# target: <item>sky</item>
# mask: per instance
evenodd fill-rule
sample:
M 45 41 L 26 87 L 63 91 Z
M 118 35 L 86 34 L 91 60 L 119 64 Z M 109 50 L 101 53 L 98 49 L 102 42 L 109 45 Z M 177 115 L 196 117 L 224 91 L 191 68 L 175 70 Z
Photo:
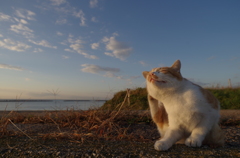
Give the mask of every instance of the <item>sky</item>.
M 230 78 L 233 86 L 240 86 L 240 0 L 234 0 L 203 0 L 199 1 L 187 0 L 130 0 L 43 0 L 0 0 L 0 90 L 0 99 L 105 99 L 110 99 L 116 92 L 129 88 L 146 87 L 145 80 L 142 75 L 142 71 L 148 71 L 155 67 L 170 66 L 178 59 L 182 62 L 181 74 L 187 79 L 204 87 L 221 86 L 227 86 Z

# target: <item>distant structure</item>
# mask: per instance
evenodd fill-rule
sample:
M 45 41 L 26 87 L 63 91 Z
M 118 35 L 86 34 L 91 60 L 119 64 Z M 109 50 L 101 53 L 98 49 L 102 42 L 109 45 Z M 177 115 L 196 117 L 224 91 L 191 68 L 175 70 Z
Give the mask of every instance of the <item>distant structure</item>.
M 231 79 L 228 79 L 228 84 L 229 88 L 233 88 L 232 87 Z
M 130 106 L 130 90 L 131 89 L 127 88 L 127 92 L 128 100 L 128 106 Z

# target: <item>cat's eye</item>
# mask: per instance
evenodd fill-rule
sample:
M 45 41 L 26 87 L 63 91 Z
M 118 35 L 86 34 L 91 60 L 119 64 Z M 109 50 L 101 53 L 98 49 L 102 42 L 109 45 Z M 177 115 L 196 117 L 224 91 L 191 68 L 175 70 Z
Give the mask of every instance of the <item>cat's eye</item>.
M 155 72 L 161 73 L 161 68 L 157 69 L 157 71 Z
M 164 74 L 166 74 L 168 71 L 164 69 L 163 68 L 160 72 Z

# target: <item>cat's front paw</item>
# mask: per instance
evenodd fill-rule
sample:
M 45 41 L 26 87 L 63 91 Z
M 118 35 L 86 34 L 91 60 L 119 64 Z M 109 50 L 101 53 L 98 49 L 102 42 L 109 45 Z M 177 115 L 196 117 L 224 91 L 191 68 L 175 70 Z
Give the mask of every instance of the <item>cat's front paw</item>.
M 190 147 L 200 147 L 202 145 L 202 141 L 198 139 L 190 137 L 186 139 L 185 144 L 186 145 Z
M 155 150 L 162 151 L 163 151 L 167 150 L 171 147 L 164 141 L 159 140 L 155 142 L 154 146 Z

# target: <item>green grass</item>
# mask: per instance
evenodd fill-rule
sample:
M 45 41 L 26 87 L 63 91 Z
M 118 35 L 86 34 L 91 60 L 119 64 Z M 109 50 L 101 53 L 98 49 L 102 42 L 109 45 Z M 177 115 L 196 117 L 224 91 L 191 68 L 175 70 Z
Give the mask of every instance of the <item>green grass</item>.
M 130 90 L 130 95 L 129 100 L 127 100 L 124 104 L 124 106 L 122 106 L 122 110 L 144 110 L 148 109 L 147 93 L 146 88 L 136 88 L 138 89 Z M 100 108 L 106 110 L 111 110 L 116 109 L 117 111 L 120 107 L 120 104 L 122 104 L 127 94 L 127 91 L 118 91 L 111 100 L 106 101 L 104 105 Z
M 218 88 L 220 89 L 216 88 L 215 89 L 213 88 L 208 88 L 208 90 L 212 92 L 220 102 L 221 104 L 221 109 L 240 109 L 240 87 L 236 88 Z
M 205 88 L 208 90 L 213 93 L 214 96 L 220 101 L 221 109 L 240 109 L 240 87 L 236 88 Z M 147 93 L 146 88 L 138 88 L 130 91 L 130 96 L 129 101 L 126 101 L 124 106 L 122 106 L 122 110 L 144 110 L 148 109 Z M 127 91 L 121 91 L 116 93 L 112 99 L 107 101 L 101 108 L 102 109 L 107 109 L 111 110 L 120 108 L 120 105 L 123 101 L 127 93 Z

